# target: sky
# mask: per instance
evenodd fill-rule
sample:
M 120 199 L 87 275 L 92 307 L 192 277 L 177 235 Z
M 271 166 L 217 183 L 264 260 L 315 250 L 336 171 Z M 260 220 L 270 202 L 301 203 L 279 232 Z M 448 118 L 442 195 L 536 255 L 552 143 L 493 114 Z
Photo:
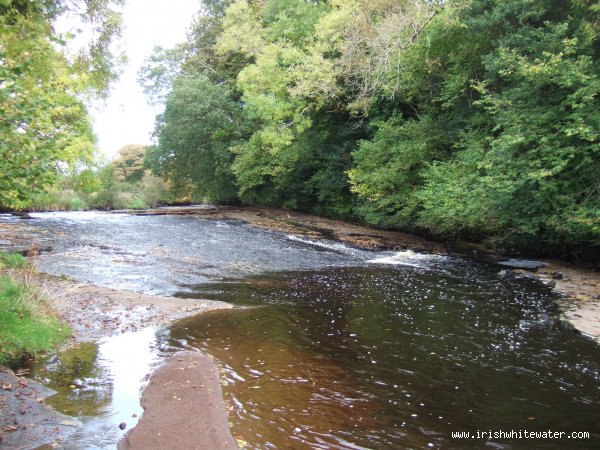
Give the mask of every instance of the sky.
M 153 48 L 157 45 L 167 48 L 185 40 L 187 30 L 191 24 L 193 16 L 199 11 L 199 0 L 127 0 L 123 12 L 124 29 L 120 45 L 127 55 L 128 63 L 124 68 L 119 81 L 114 84 L 107 102 L 99 102 L 89 109 L 93 119 L 95 132 L 98 138 L 99 151 L 111 160 L 121 147 L 128 144 L 140 144 L 145 145 L 150 143 L 156 114 L 161 111 L 162 107 L 149 106 L 141 87 L 137 81 L 137 74 L 144 61 L 152 52 Z

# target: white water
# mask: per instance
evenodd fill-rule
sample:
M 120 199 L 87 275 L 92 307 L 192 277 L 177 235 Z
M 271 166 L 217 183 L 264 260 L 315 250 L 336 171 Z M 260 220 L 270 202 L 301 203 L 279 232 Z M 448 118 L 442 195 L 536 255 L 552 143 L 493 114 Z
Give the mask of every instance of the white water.
M 392 255 L 382 257 L 369 260 L 366 262 L 378 264 L 402 265 L 416 267 L 426 267 L 425 263 L 433 261 L 442 260 L 447 259 L 444 256 L 432 254 L 416 253 L 411 250 L 398 252 Z
M 339 242 L 334 241 L 316 240 L 305 239 L 294 235 L 287 235 L 287 238 L 293 241 L 300 242 L 309 245 L 319 247 L 326 249 L 351 255 L 358 255 L 360 252 L 360 250 L 355 249 L 344 244 Z

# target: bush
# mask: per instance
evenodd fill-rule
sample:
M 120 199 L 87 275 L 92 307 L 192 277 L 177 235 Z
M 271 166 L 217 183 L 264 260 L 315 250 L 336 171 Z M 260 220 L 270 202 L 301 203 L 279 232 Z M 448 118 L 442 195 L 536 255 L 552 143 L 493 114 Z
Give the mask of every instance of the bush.
M 136 196 L 132 196 L 124 205 L 124 208 L 129 209 L 144 209 L 148 207 L 146 203 L 140 198 Z
M 78 193 L 71 189 L 64 189 L 58 190 L 56 189 L 36 195 L 29 206 L 32 210 L 45 211 L 49 211 L 82 210 L 88 209 L 89 206 L 84 193 Z
M 148 170 L 146 170 L 141 183 L 141 196 L 146 204 L 151 207 L 155 207 L 159 204 L 164 203 L 169 187 L 167 183 L 162 178 L 155 176 Z
M 0 268 L 4 267 L 13 268 L 24 268 L 27 264 L 27 259 L 20 254 L 16 253 L 0 253 Z

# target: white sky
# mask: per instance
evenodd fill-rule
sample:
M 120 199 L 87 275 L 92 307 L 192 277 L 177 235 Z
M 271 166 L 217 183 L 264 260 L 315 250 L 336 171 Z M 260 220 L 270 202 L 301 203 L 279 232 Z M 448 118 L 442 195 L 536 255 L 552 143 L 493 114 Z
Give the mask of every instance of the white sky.
M 158 107 L 149 106 L 144 95 L 141 87 L 137 82 L 137 74 L 144 61 L 152 52 L 153 48 L 157 45 L 167 48 L 185 40 L 187 30 L 191 24 L 193 16 L 197 13 L 200 7 L 199 0 L 127 0 L 123 12 L 124 29 L 120 45 L 127 55 L 128 61 L 118 82 L 113 85 L 110 96 L 104 105 L 100 103 L 89 109 L 94 121 L 94 129 L 98 139 L 98 146 L 101 153 L 111 159 L 121 147 L 128 144 L 149 144 L 154 126 L 155 115 L 163 109 Z

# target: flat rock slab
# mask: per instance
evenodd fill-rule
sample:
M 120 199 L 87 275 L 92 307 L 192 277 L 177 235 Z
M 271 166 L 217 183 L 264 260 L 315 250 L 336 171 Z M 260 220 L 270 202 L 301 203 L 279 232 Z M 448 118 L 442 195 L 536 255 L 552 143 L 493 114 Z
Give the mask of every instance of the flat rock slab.
M 498 261 L 498 264 L 502 266 L 520 269 L 528 270 L 532 270 L 534 271 L 540 268 L 548 266 L 548 264 L 542 261 L 529 260 L 511 259 L 507 259 L 509 260 Z
M 572 324 L 574 328 L 583 334 L 592 338 L 600 343 L 600 302 L 570 300 L 568 299 L 562 302 L 564 311 L 561 318 Z
M 141 402 L 144 413 L 138 425 L 127 434 L 119 444 L 118 449 L 153 449 L 188 450 L 192 448 L 200 450 L 238 449 L 230 430 L 217 367 L 211 356 L 198 352 L 182 352 L 173 356 L 151 376 L 148 386 L 143 391 Z
M 56 392 L 33 381 L 15 375 L 11 370 L 0 366 L 0 447 L 14 449 L 32 449 L 47 444 L 58 444 L 78 429 L 82 425 L 79 421 L 55 411 L 44 403 L 44 399 Z

